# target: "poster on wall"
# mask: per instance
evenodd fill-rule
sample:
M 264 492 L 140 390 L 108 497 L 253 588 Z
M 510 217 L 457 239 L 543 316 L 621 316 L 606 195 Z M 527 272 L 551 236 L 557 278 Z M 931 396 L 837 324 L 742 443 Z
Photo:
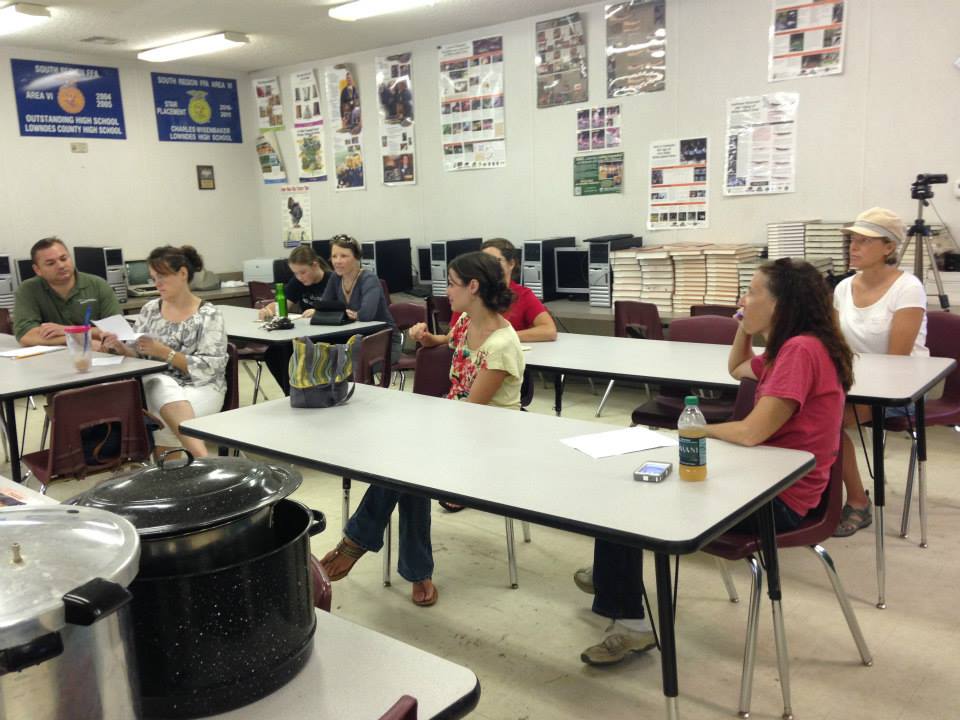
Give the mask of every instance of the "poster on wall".
M 75 139 L 126 139 L 125 126 L 118 69 L 114 68 L 20 59 L 11 59 L 12 74 L 21 136 L 68 137 Z
M 171 74 L 152 72 L 151 76 L 159 141 L 189 142 L 242 143 L 240 112 L 236 83 L 233 79 Z
M 614 98 L 664 90 L 666 70 L 666 0 L 630 0 L 605 6 L 606 25 L 607 97 Z
M 647 228 L 652 230 L 684 228 L 708 228 L 708 206 L 707 137 L 694 137 L 682 139 L 651 142 L 650 149 L 649 206 Z
M 444 170 L 451 171 L 505 167 L 506 163 L 505 148 L 504 81 L 504 57 L 501 35 L 481 39 L 445 45 L 439 47 L 441 124 Z
M 324 123 L 320 97 L 319 84 L 314 70 L 299 71 L 290 75 L 294 104 L 294 119 L 293 138 L 298 160 L 299 182 L 315 182 L 327 180 L 324 151 Z
M 257 137 L 256 150 L 263 179 L 266 184 L 286 183 L 287 179 L 276 135 L 273 131 L 266 131 Z
M 333 127 L 333 154 L 337 183 L 336 187 L 338 191 L 365 189 L 364 161 L 361 138 L 362 128 L 362 119 L 359 89 L 357 84 L 355 71 L 352 65 L 342 64 L 326 69 L 325 79 L 328 107 L 328 116 Z
M 621 105 L 606 105 L 589 108 L 584 108 L 577 110 L 577 123 L 576 146 L 577 152 L 584 152 L 619 148 L 621 144 Z
M 411 52 L 384 57 L 379 57 L 375 59 L 379 112 L 380 148 L 383 185 L 415 185 L 414 102 L 411 67 Z
M 565 16 L 542 21 L 536 24 L 536 39 L 537 53 L 535 59 L 537 79 L 537 108 L 544 108 L 567 104 L 586 102 L 588 98 L 588 82 L 586 40 L 583 23 L 580 14 L 576 12 Z
M 799 97 L 798 93 L 773 93 L 768 95 L 735 98 L 727 101 L 726 160 L 724 194 L 729 196 L 762 193 L 776 193 L 793 192 L 795 187 L 796 119 Z
M 283 113 L 279 77 L 271 77 L 252 80 L 258 109 L 258 127 L 261 131 L 268 130 L 281 130 L 283 126 Z
M 303 243 L 312 241 L 312 228 L 309 189 L 309 185 L 285 185 L 280 187 L 281 210 L 283 234 L 282 241 L 284 247 L 289 248 L 297 247 Z
M 587 196 L 623 192 L 624 154 L 623 152 L 574 157 L 574 196 Z
M 844 0 L 819 0 L 815 3 L 800 4 L 792 0 L 771 0 L 772 18 L 770 29 L 770 47 L 768 67 L 768 78 L 770 82 L 796 78 L 842 74 L 844 46 Z

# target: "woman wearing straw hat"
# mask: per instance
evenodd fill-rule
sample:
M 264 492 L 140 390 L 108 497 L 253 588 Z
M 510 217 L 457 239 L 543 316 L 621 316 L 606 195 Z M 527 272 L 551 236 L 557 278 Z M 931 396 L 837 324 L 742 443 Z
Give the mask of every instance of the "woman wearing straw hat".
M 859 353 L 877 353 L 919 356 L 928 356 L 929 352 L 925 345 L 927 324 L 926 315 L 927 296 L 922 282 L 912 274 L 898 269 L 899 253 L 905 239 L 904 223 L 892 211 L 877 207 L 862 212 L 852 225 L 843 229 L 849 240 L 850 266 L 858 272 L 838 284 L 834 293 L 834 306 L 838 313 L 841 330 L 853 351 Z M 843 477 L 847 498 L 842 518 L 833 536 L 846 537 L 872 524 L 872 508 L 870 499 L 864 489 L 857 465 L 856 454 L 851 437 L 844 433 Z M 847 404 L 843 425 L 851 427 L 870 418 L 869 406 Z M 914 412 L 911 408 L 887 408 L 887 415 Z

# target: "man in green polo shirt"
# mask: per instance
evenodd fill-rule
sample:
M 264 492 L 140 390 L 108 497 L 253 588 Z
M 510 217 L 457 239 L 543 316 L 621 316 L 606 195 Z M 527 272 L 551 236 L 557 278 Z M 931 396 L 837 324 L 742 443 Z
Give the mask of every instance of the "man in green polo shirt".
M 25 280 L 17 290 L 13 314 L 15 335 L 21 345 L 65 345 L 64 326 L 83 325 L 88 305 L 91 310 L 90 319 L 97 320 L 122 313 L 113 289 L 100 277 L 76 271 L 73 260 L 66 246 L 59 238 L 51 237 L 38 241 L 31 249 L 31 259 L 36 277 Z M 99 330 L 94 329 L 93 338 L 99 341 Z

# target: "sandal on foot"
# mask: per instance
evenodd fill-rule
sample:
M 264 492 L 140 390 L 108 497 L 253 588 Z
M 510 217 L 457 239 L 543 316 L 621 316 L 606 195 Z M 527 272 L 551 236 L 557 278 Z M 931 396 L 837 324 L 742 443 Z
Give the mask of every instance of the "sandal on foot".
M 872 509 L 871 504 L 868 499 L 868 505 L 864 508 L 854 508 L 848 504 L 843 507 L 841 520 L 833 534 L 834 537 L 848 537 L 853 535 L 860 529 L 868 527 L 872 524 Z
M 435 605 L 438 599 L 439 593 L 436 585 L 432 585 L 432 593 L 421 600 L 412 599 L 412 603 L 420 607 L 427 607 Z
M 465 506 L 455 504 L 444 501 L 438 501 L 439 505 L 445 510 L 450 513 L 455 513 L 465 509 Z
M 336 547 L 325 555 L 320 561 L 320 563 L 331 582 L 339 580 L 347 576 L 358 559 L 362 557 L 366 552 L 366 550 L 343 539 L 338 543 Z M 338 572 L 331 572 L 330 565 L 342 557 L 352 560 L 349 564 Z

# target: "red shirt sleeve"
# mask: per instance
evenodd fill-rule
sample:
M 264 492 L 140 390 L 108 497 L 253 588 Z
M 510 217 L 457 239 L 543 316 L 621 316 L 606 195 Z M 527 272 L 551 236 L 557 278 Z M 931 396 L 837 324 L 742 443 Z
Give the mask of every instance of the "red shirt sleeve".
M 799 403 L 798 411 L 802 410 L 814 387 L 817 362 L 805 340 L 801 335 L 790 339 L 782 346 L 772 366 L 768 368 L 757 390 L 757 397 L 769 396 L 792 400 Z
M 536 317 L 545 312 L 546 308 L 530 289 L 515 283 L 511 283 L 510 288 L 514 293 L 516 299 L 505 315 L 515 330 L 519 331 L 531 328 Z

